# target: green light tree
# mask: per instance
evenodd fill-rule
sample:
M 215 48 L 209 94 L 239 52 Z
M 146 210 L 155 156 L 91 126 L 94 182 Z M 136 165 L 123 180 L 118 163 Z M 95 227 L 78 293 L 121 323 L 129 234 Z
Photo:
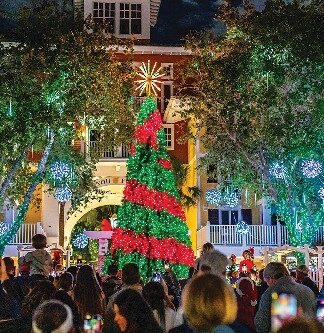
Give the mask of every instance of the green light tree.
M 316 232 L 324 217 L 323 212 L 323 155 L 324 69 L 323 36 L 321 32 L 324 23 L 323 12 L 316 2 L 304 7 L 297 2 L 289 4 L 279 1 L 267 1 L 263 12 L 257 12 L 247 3 L 244 13 L 226 3 L 221 9 L 219 17 L 228 27 L 225 35 L 216 37 L 211 33 L 188 39 L 188 47 L 193 51 L 194 57 L 189 66 L 185 69 L 184 78 L 192 83 L 191 89 L 183 89 L 183 97 L 189 98 L 191 103 L 189 113 L 196 117 L 198 130 L 205 129 L 205 134 L 201 135 L 201 140 L 208 154 L 202 161 L 202 165 L 214 167 L 216 177 L 221 180 L 221 185 L 230 184 L 233 188 L 249 189 L 262 197 L 270 197 L 269 204 L 275 203 L 279 218 L 287 224 L 291 245 L 312 244 Z
M 121 45 L 128 54 L 127 45 L 107 36 L 103 28 L 94 29 L 92 23 L 87 21 L 85 30 L 83 22 L 76 22 L 69 26 L 61 22 L 65 17 L 56 7 L 57 3 L 51 2 L 47 7 L 43 2 L 35 5 L 32 9 L 28 8 L 24 9 L 17 20 L 24 23 L 25 30 L 16 35 L 15 43 L 5 43 L 0 45 L 0 133 L 3 139 L 0 143 L 0 205 L 6 202 L 18 204 L 18 215 L 11 228 L 0 239 L 0 254 L 23 222 L 34 190 L 39 183 L 46 182 L 51 192 L 62 186 L 68 186 L 72 196 L 72 209 L 77 209 L 78 205 L 87 202 L 93 196 L 98 194 L 92 179 L 96 156 L 84 156 L 74 144 L 75 140 L 79 140 L 80 127 L 86 125 L 100 129 L 103 134 L 101 139 L 117 144 L 129 141 L 129 132 L 133 127 L 133 109 L 129 102 L 132 85 L 132 72 L 130 63 L 127 59 L 121 63 L 117 58 L 115 51 Z M 69 174 L 56 179 L 52 177 L 52 165 L 57 161 L 62 161 L 71 168 Z M 51 22 L 56 22 L 56 30 L 53 26 Z M 32 152 L 36 158 L 31 159 Z M 39 23 L 42 27 L 40 33 Z

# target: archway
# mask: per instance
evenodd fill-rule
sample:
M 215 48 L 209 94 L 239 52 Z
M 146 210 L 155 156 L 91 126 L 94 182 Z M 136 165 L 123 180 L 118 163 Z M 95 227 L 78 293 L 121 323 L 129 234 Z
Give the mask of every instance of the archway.
M 102 206 L 109 205 L 120 205 L 123 197 L 123 191 L 124 185 L 112 185 L 110 186 L 106 186 L 101 188 L 101 190 L 105 191 L 104 197 L 100 201 L 96 199 L 91 200 L 86 206 L 80 207 L 78 211 L 68 216 L 68 217 L 65 223 L 64 232 L 64 247 L 66 248 L 68 245 L 72 230 L 75 225 L 84 215 L 92 210 Z

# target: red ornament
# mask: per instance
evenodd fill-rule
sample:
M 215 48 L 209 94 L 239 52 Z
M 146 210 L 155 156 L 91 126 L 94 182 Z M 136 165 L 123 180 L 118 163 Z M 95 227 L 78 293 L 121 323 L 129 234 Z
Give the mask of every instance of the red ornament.
M 130 155 L 134 157 L 135 155 L 135 153 L 136 149 L 134 144 L 131 144 L 129 152 Z
M 172 167 L 172 165 L 170 161 L 168 160 L 162 159 L 158 159 L 157 163 L 161 164 L 165 169 L 171 169 Z

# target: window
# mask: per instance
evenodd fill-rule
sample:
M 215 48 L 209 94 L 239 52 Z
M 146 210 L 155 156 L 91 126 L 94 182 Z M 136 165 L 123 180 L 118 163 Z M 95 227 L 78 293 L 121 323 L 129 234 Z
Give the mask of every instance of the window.
M 246 223 L 251 225 L 252 223 L 252 209 L 242 209 L 241 212 L 242 216 L 242 220 L 246 222 Z
M 167 149 L 170 150 L 174 150 L 174 125 L 172 124 L 166 124 L 164 125 L 163 125 L 165 130 L 166 144 Z
M 233 210 L 221 209 L 221 215 L 220 213 L 221 223 L 223 225 L 236 225 L 238 222 L 238 217 L 239 213 L 238 210 Z
M 219 223 L 219 210 L 217 209 L 208 209 L 208 221 L 209 221 L 211 225 L 218 225 Z
M 163 75 L 164 74 L 163 78 L 166 79 L 173 79 L 173 63 L 161 63 L 162 71 Z
M 161 94 L 162 99 L 161 111 L 164 111 L 167 107 L 169 102 L 172 95 L 172 82 L 163 82 L 161 86 L 162 89 Z
M 120 3 L 120 34 L 122 35 L 135 34 L 141 34 L 142 30 L 141 25 L 141 10 L 142 12 L 141 4 Z
M 108 24 L 108 29 L 107 29 L 109 33 L 114 33 L 115 27 L 115 3 L 95 2 L 93 2 L 93 18 L 95 23 L 103 23 Z

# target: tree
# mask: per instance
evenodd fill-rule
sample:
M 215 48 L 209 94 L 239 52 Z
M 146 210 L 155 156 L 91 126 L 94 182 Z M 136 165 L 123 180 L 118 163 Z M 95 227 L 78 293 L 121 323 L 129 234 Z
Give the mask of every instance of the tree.
M 0 143 L 0 204 L 5 201 L 18 203 L 19 211 L 13 227 L 15 231 L 22 224 L 32 196 L 26 201 L 28 190 L 32 183 L 35 189 L 38 184 L 45 182 L 60 201 L 64 202 L 72 198 L 72 208 L 76 209 L 81 202 L 86 203 L 97 190 L 93 181 L 93 174 L 95 159 L 82 155 L 74 144 L 74 140 L 79 140 L 80 127 L 86 125 L 101 129 L 105 140 L 117 144 L 129 137 L 128 133 L 133 127 L 132 122 L 134 111 L 129 101 L 132 87 L 132 73 L 130 62 L 126 60 L 121 63 L 116 56 L 116 50 L 122 46 L 127 54 L 128 46 L 107 35 L 103 29 L 94 29 L 90 22 L 86 22 L 86 30 L 82 25 L 78 25 L 51 37 L 50 30 L 46 40 L 39 39 L 39 43 L 35 44 L 29 33 L 23 44 L 20 40 L 13 44 L 1 45 L 0 52 L 1 71 L 0 88 L 0 133 L 4 139 Z M 53 135 L 54 139 L 50 148 L 44 165 L 35 178 L 35 169 L 43 159 L 30 160 L 30 152 L 43 156 Z M 0 253 L 12 237 L 13 233 L 9 230 L 0 238 Z M 46 15 L 49 9 L 40 7 L 38 15 Z M 31 23 L 34 16 L 30 16 Z
M 313 242 L 316 230 L 323 220 L 323 139 L 324 81 L 323 34 L 324 16 L 315 3 L 305 6 L 295 2 L 289 4 L 279 1 L 268 1 L 263 12 L 257 12 L 248 3 L 243 14 L 228 3 L 221 8 L 219 17 L 225 22 L 227 29 L 226 35 L 221 37 L 210 34 L 188 39 L 188 47 L 192 49 L 194 58 L 186 69 L 185 80 L 190 80 L 192 84 L 191 89 L 184 90 L 184 97 L 189 98 L 191 103 L 189 113 L 196 117 L 198 132 L 207 151 L 206 157 L 201 161 L 204 167 L 213 166 L 220 183 L 220 188 L 249 189 L 261 196 L 270 198 L 269 202 L 276 205 L 278 217 L 285 222 L 288 228 L 290 242 L 294 245 L 309 244 Z
M 134 262 L 139 266 L 142 278 L 147 279 L 155 269 L 164 271 L 164 263 L 169 262 L 172 269 L 178 277 L 186 277 L 189 267 L 193 265 L 194 257 L 188 233 L 188 228 L 185 222 L 185 214 L 181 205 L 171 164 L 166 148 L 165 135 L 160 112 L 157 110 L 155 98 L 149 97 L 142 104 L 138 119 L 135 134 L 136 145 L 127 163 L 127 179 L 123 202 L 118 211 L 117 226 L 114 231 L 110 250 L 112 255 L 117 259 L 119 267 L 123 267 L 125 263 Z

